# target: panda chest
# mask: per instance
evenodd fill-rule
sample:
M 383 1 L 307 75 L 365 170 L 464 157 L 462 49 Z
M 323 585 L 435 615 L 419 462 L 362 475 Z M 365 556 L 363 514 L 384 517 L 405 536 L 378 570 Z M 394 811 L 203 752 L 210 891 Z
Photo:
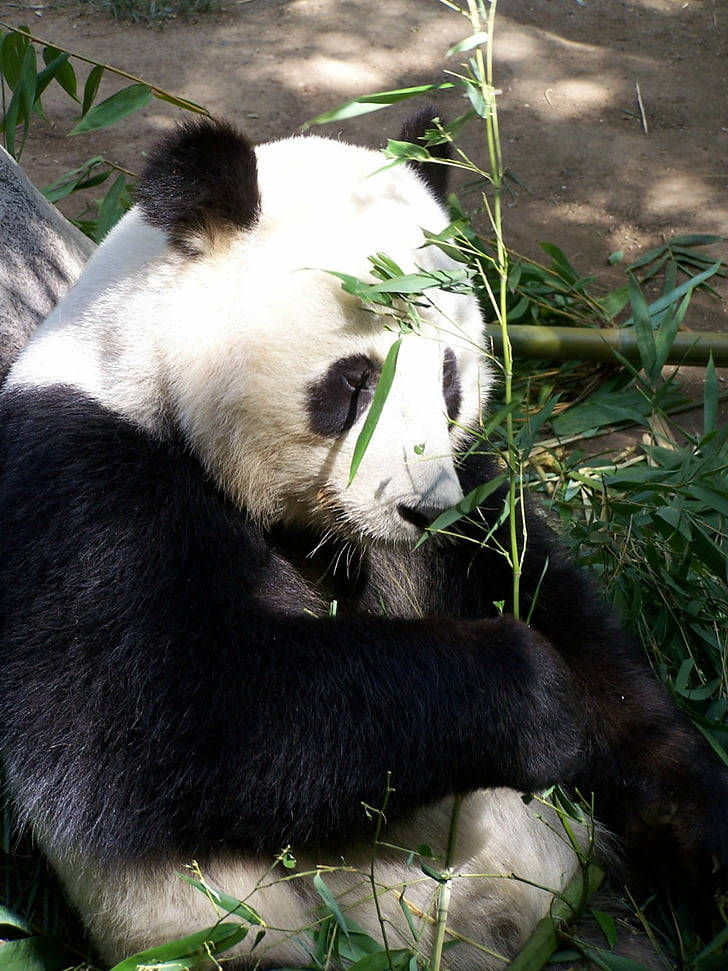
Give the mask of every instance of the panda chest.
M 365 551 L 349 543 L 323 542 L 315 533 L 304 530 L 293 531 L 280 527 L 271 531 L 270 540 L 277 572 L 277 588 L 284 591 L 284 602 L 277 604 L 287 613 L 312 612 L 319 616 L 349 616 L 359 613 L 401 617 L 420 617 L 428 612 L 428 585 L 416 558 L 404 557 L 396 551 L 376 546 Z

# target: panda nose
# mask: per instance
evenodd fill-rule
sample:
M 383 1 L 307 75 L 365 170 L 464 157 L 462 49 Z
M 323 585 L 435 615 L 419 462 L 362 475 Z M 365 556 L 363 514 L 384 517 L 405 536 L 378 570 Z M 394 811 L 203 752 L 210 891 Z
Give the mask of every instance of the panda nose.
M 408 506 L 404 504 L 398 504 L 397 510 L 401 517 L 410 523 L 423 531 L 434 522 L 441 513 L 450 506 L 426 505 L 419 505 L 415 507 Z

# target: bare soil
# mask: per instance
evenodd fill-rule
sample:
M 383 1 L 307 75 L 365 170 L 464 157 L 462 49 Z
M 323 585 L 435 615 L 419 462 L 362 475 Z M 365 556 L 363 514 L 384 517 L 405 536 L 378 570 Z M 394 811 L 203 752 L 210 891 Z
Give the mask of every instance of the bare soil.
M 496 39 L 496 76 L 501 89 L 501 130 L 507 166 L 518 181 L 506 214 L 507 241 L 517 251 L 538 257 L 540 239 L 557 243 L 584 274 L 595 274 L 606 286 L 623 281 L 621 269 L 607 265 L 608 254 L 622 249 L 626 260 L 666 237 L 683 232 L 728 233 L 728 5 L 725 0 L 500 0 Z M 67 0 L 0 2 L 0 19 L 14 25 L 25 23 L 40 37 L 125 70 L 206 106 L 213 114 L 234 121 L 258 142 L 290 134 L 309 118 L 357 94 L 441 80 L 445 68 L 458 68 L 458 56 L 447 61 L 445 51 L 469 32 L 465 20 L 436 0 L 226 0 L 220 12 L 168 23 L 162 28 L 115 21 L 106 12 Z M 71 102 L 57 96 L 45 98 L 50 121 L 37 124 L 21 161 L 33 180 L 44 186 L 91 155 L 101 154 L 138 173 L 149 145 L 181 113 L 160 100 L 108 131 L 66 138 L 75 111 Z M 327 133 L 374 146 L 397 134 L 408 104 L 329 127 Z M 694 329 L 727 330 L 728 286 L 722 281 L 720 301 L 701 294 L 694 302 L 688 324 Z M 461 94 L 438 96 L 437 107 L 450 118 L 462 112 Z M 486 154 L 475 129 L 467 136 L 466 147 L 482 159 Z M 101 90 L 102 97 L 122 84 L 107 74 Z M 648 130 L 640 117 L 635 84 L 639 83 Z

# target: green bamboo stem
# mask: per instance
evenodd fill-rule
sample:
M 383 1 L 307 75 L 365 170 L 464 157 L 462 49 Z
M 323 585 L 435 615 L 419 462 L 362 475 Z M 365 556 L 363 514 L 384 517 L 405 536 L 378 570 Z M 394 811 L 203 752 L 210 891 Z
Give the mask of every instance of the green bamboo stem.
M 508 253 L 502 235 L 502 205 L 503 165 L 499 135 L 496 97 L 493 82 L 493 45 L 497 0 L 489 0 L 486 30 L 485 57 L 481 45 L 475 49 L 475 60 L 482 98 L 487 107 L 485 126 L 493 196 L 492 213 L 488 205 L 488 200 L 484 199 L 496 238 L 496 266 L 499 278 L 498 298 L 494 302 L 500 335 L 500 346 L 504 379 L 504 399 L 507 406 L 512 399 L 513 363 L 507 324 L 507 299 Z M 521 568 L 525 551 L 525 533 L 519 547 L 518 524 L 516 513 L 518 497 L 519 459 L 515 443 L 513 416 L 509 410 L 506 420 L 507 461 L 509 476 L 509 557 L 512 573 L 512 613 L 518 619 L 520 615 L 520 584 Z M 475 0 L 467 0 L 468 14 L 473 34 L 482 33 L 481 11 L 482 6 Z
M 508 327 L 509 342 L 515 354 L 521 358 L 540 358 L 558 360 L 575 360 L 601 362 L 615 362 L 615 352 L 633 363 L 640 363 L 640 357 L 636 334 L 632 328 L 599 329 L 515 324 Z M 679 332 L 675 337 L 666 363 L 671 365 L 684 364 L 706 366 L 712 353 L 715 366 L 728 367 L 728 334 L 710 333 Z M 504 352 L 501 324 L 486 325 L 486 334 L 492 340 L 494 352 L 499 355 Z
M 456 795 L 453 802 L 445 861 L 445 869 L 451 876 L 440 885 L 438 894 L 437 919 L 430 966 L 433 971 L 440 971 L 446 929 L 450 903 L 452 885 L 451 870 L 455 849 L 463 795 Z

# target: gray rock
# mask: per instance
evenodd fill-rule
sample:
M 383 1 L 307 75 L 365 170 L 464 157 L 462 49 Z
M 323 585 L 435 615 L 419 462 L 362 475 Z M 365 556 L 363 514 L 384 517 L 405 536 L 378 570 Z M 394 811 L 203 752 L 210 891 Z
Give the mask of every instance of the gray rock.
M 77 279 L 84 265 L 95 248 L 95 244 L 76 229 L 43 197 L 8 153 L 0 145 L 0 383 L 32 332 Z

